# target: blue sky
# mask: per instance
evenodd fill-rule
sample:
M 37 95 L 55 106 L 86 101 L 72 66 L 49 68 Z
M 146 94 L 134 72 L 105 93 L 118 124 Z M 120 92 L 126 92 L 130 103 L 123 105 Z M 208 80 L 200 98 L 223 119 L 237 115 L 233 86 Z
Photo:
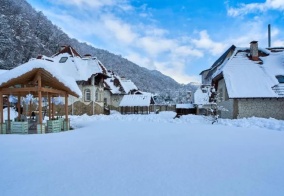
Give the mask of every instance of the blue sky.
M 69 0 L 27 0 L 36 10 L 41 11 L 55 24 L 71 37 L 90 44 L 95 47 L 107 50 L 115 54 L 119 54 L 141 66 L 152 70 L 156 69 L 171 77 L 180 83 L 199 82 L 200 78 L 199 73 L 203 70 L 209 68 L 224 51 L 233 44 L 239 47 L 248 47 L 251 40 L 259 41 L 259 47 L 268 47 L 267 34 L 267 25 L 271 24 L 272 47 L 284 46 L 284 0 L 202 0 L 184 0 L 180 1 L 172 0 Z

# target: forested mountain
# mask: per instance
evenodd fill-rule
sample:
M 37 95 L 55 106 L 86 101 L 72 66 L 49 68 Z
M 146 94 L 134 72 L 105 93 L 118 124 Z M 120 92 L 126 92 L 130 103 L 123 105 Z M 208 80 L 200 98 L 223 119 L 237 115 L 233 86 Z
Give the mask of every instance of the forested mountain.
M 158 71 L 149 70 L 139 66 L 128 60 L 118 55 L 113 54 L 105 50 L 95 48 L 85 43 L 79 43 L 76 39 L 72 39 L 58 27 L 54 25 L 44 16 L 42 12 L 38 12 L 33 8 L 24 0 L 0 0 L 0 69 L 10 69 L 28 61 L 31 58 L 36 57 L 40 54 L 50 56 L 56 53 L 62 45 L 70 45 L 78 51 L 80 55 L 89 54 L 95 56 L 110 70 L 112 70 L 119 75 L 132 80 L 137 86 L 141 90 L 159 94 L 159 102 L 173 102 L 186 102 L 186 96 L 188 91 L 194 91 L 196 86 L 188 84 L 189 85 L 181 85 L 171 78 L 162 74 Z

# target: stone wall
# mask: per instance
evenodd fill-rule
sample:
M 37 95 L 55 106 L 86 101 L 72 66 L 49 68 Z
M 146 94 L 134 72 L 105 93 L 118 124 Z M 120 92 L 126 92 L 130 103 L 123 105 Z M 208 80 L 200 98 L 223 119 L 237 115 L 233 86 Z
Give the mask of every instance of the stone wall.
M 219 104 L 218 102 L 218 106 L 221 106 L 226 110 L 228 111 L 220 111 L 220 117 L 222 118 L 231 119 L 236 118 L 234 106 L 234 100 L 232 99 L 228 99 L 230 100 L 220 102 Z
M 115 95 L 117 94 L 111 94 L 110 91 L 105 91 L 104 93 L 104 97 L 107 98 L 107 105 L 109 106 L 116 107 L 118 108 L 121 101 L 124 95 L 119 95 L 121 94 Z
M 73 109 L 73 114 L 76 115 L 81 115 L 85 114 L 89 115 L 98 114 L 104 114 L 104 108 L 98 104 L 96 103 L 91 102 L 88 104 L 83 103 L 83 102 L 78 101 L 74 103 L 73 106 L 71 105 L 68 106 L 68 112 L 71 116 Z
M 272 118 L 284 120 L 284 98 L 280 99 L 272 99 L 266 98 L 268 99 L 239 99 L 238 102 L 238 118 L 251 117 L 253 116 L 267 118 L 272 117 Z

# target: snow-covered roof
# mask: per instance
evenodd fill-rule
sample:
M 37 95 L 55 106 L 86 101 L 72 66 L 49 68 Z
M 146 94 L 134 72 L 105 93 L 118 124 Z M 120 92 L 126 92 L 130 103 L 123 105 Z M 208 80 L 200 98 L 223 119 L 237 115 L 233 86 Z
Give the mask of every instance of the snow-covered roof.
M 70 76 L 70 77 L 74 77 L 76 81 L 78 81 L 82 80 L 87 81 L 91 76 L 91 75 L 99 73 L 106 74 L 106 70 L 105 68 L 99 60 L 95 58 L 83 58 L 83 59 L 77 56 L 74 57 L 69 55 L 69 53 L 63 53 L 57 55 L 52 58 L 54 62 L 54 66 L 59 67 L 63 70 L 65 70 L 63 73 Z M 65 58 L 67 58 L 68 59 L 64 62 L 60 61 Z
M 32 70 L 37 68 L 41 68 L 47 71 L 51 74 L 61 82 L 72 91 L 77 94 L 77 95 L 82 96 L 81 90 L 79 88 L 74 78 L 69 76 L 65 74 L 66 72 L 63 68 L 55 66 L 53 62 L 48 61 L 39 59 L 35 59 L 35 60 L 30 61 L 19 66 L 13 69 L 6 72 L 0 77 L 0 85 L 10 80 L 18 77 Z
M 105 82 L 108 86 L 109 87 L 112 94 L 121 94 L 120 90 L 119 89 L 120 87 L 119 86 L 115 86 L 114 83 L 114 78 L 112 77 L 113 78 L 108 78 L 104 80 Z
M 70 46 L 61 46 L 61 48 L 59 52 L 52 56 L 54 57 L 61 54 L 67 53 L 73 57 L 79 57 L 81 58 L 80 54 L 72 47 Z
M 249 58 L 250 55 L 249 48 L 235 48 L 233 53 L 229 59 L 224 60 L 222 64 L 218 68 L 212 75 L 212 78 L 216 77 L 221 74 L 224 78 L 229 98 L 263 98 L 284 97 L 273 89 L 279 85 L 279 83 L 276 77 L 278 75 L 284 75 L 284 50 L 270 51 L 266 49 L 259 48 L 259 52 L 265 53 L 265 55 L 259 56 L 259 61 L 254 61 Z
M 124 95 L 119 105 L 120 107 L 123 106 L 149 106 L 151 102 L 151 95 Z
M 176 104 L 176 108 L 179 109 L 185 109 L 194 108 L 194 105 L 189 103 L 185 104 Z
M 105 79 L 106 84 L 110 87 L 111 90 L 110 90 L 112 94 L 128 94 L 133 90 L 138 90 L 137 86 L 130 80 L 122 78 L 116 75 L 112 75 L 111 78 L 109 78 Z M 114 84 L 115 82 L 116 79 L 119 83 L 117 86 Z
M 122 79 L 120 79 L 120 82 L 124 90 L 127 94 L 132 90 L 138 90 L 138 89 L 134 83 L 130 80 Z

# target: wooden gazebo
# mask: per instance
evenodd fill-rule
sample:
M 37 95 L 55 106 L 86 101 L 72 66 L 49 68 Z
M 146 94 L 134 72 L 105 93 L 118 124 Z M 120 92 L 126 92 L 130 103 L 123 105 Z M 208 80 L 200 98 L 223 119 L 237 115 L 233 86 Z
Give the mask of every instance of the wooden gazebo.
M 54 103 L 51 103 L 51 98 L 60 96 L 65 98 L 64 107 L 65 105 L 65 120 L 67 124 L 69 122 L 68 117 L 68 94 L 79 98 L 78 91 L 71 88 L 76 82 L 71 81 L 65 80 L 59 77 L 57 73 L 55 78 L 51 72 L 44 68 L 39 66 L 29 70 L 21 74 L 17 73 L 22 69 L 8 71 L 4 74 L 11 74 L 10 78 L 0 84 L 0 133 L 7 133 L 6 131 L 10 125 L 4 122 L 3 105 L 3 96 L 13 96 L 18 97 L 17 107 L 18 109 L 18 119 L 20 119 L 20 110 L 21 105 L 20 101 L 22 97 L 24 97 L 29 94 L 33 95 L 34 98 L 38 98 L 38 120 L 37 133 L 45 133 L 45 126 L 43 126 L 42 105 L 42 98 L 45 97 L 47 98 L 49 107 L 48 112 L 49 120 L 54 119 L 55 112 L 54 107 Z M 8 120 L 9 124 L 12 120 L 10 118 L 10 106 L 8 100 Z M 73 84 L 66 84 L 66 81 L 67 81 Z M 13 77 L 14 74 L 17 77 Z M 67 129 L 69 129 L 69 125 Z

